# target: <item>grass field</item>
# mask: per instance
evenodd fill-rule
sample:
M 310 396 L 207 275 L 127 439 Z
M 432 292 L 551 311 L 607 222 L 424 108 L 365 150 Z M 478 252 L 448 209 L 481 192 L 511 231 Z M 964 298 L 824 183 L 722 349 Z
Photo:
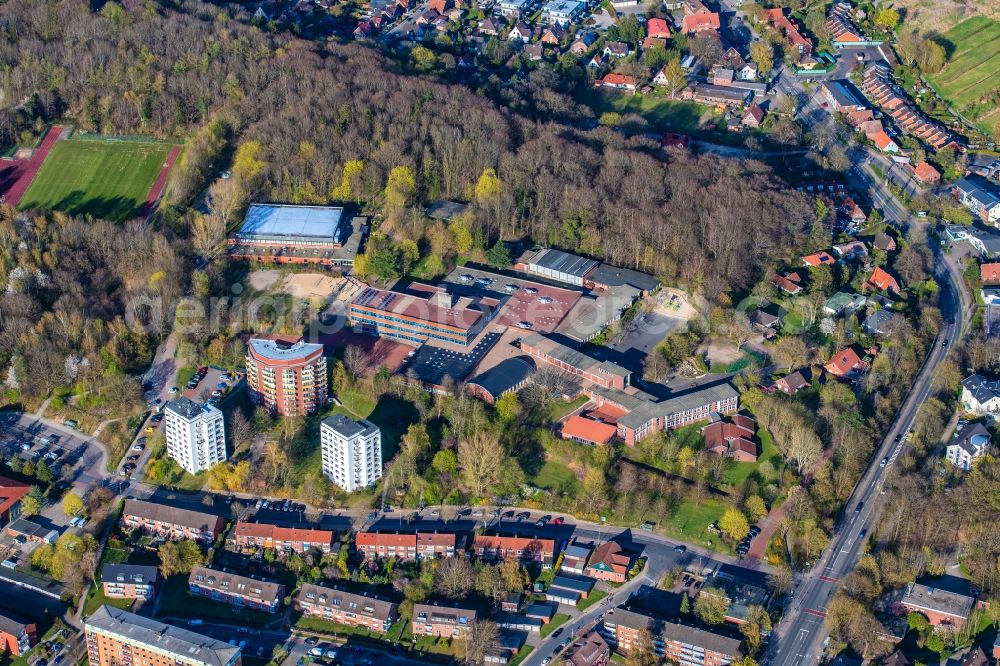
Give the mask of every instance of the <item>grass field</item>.
M 1000 137 L 1000 71 L 1000 22 L 979 16 L 961 22 L 943 35 L 942 41 L 946 43 L 949 54 L 948 60 L 943 70 L 929 78 L 939 94 L 960 112 L 993 136 Z
M 659 129 L 684 132 L 693 132 L 700 129 L 705 121 L 713 119 L 715 115 L 711 108 L 688 101 L 673 100 L 658 94 L 641 94 L 629 95 L 598 90 L 587 90 L 579 95 L 580 101 L 590 106 L 598 117 L 605 112 L 616 112 L 620 114 L 637 114 Z
M 141 142 L 119 142 L 83 139 L 67 139 L 56 143 L 20 202 L 21 209 L 61 210 L 74 215 L 86 215 L 116 221 L 127 220 L 136 214 L 145 201 L 171 149 L 169 144 Z

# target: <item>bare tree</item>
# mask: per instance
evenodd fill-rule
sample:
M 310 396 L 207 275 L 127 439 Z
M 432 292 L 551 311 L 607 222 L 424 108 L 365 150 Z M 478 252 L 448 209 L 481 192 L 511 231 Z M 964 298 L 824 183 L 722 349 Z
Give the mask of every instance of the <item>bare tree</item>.
M 475 583 L 475 573 L 470 563 L 465 558 L 448 558 L 440 562 L 434 573 L 434 591 L 448 598 L 455 599 L 464 598 L 473 587 Z
M 361 347 L 354 345 L 348 345 L 345 349 L 343 358 L 344 366 L 353 381 L 357 381 L 370 367 L 370 360 L 368 355 Z
M 469 626 L 462 643 L 462 652 L 463 662 L 471 666 L 479 666 L 484 663 L 486 658 L 496 647 L 499 643 L 499 631 L 496 624 L 487 620 L 475 621 Z

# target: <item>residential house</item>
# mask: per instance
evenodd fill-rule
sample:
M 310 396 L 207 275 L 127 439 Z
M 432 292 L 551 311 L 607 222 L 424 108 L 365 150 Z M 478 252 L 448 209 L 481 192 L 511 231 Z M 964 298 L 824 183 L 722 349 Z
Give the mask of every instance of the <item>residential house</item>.
M 405 561 L 455 557 L 463 553 L 459 534 L 448 532 L 428 531 L 408 533 L 379 531 L 375 532 L 364 531 L 355 534 L 355 545 L 358 553 L 366 560 L 377 559 L 384 559 L 392 557 Z
M 799 391 L 812 386 L 807 380 L 804 371 L 797 370 L 779 379 L 774 382 L 774 387 L 787 395 L 794 395 Z
M 612 583 L 625 583 L 633 561 L 631 554 L 625 551 L 620 544 L 612 539 L 602 544 L 595 549 L 586 568 L 586 574 L 590 577 Z
M 993 285 L 1000 284 L 1000 263 L 991 262 L 989 263 L 984 263 L 980 265 L 980 271 L 981 281 L 983 285 Z
M 963 205 L 985 222 L 993 224 L 1000 223 L 1000 195 L 995 187 L 986 180 L 975 177 L 965 177 L 953 183 L 953 191 Z
M 959 630 L 963 628 L 973 610 L 977 608 L 978 595 L 971 587 L 967 580 L 953 576 L 947 575 L 934 578 L 927 578 L 907 586 L 900 603 L 907 611 L 920 613 L 926 616 L 932 626 L 949 626 Z
M 875 120 L 874 111 L 871 109 L 866 108 L 861 110 L 850 110 L 844 113 L 844 119 L 851 127 L 858 128 L 863 124 Z
M 989 380 L 978 374 L 973 374 L 963 380 L 960 400 L 965 410 L 980 415 L 995 414 L 1000 413 L 1000 380 Z
M 840 378 L 851 378 L 860 374 L 866 371 L 868 367 L 868 363 L 862 359 L 856 350 L 852 347 L 847 347 L 835 353 L 831 359 L 823 368 L 832 376 Z
M 878 132 L 871 137 L 870 137 L 873 142 L 882 152 L 894 154 L 899 152 L 899 146 L 884 130 Z
M 437 638 L 455 639 L 467 636 L 471 626 L 477 619 L 477 612 L 473 610 L 450 606 L 420 603 L 413 606 L 412 615 L 412 635 L 417 636 L 431 636 Z
M 587 65 L 589 68 L 600 70 L 604 65 L 604 61 L 601 53 L 595 53 L 588 62 Z
M 398 617 L 398 605 L 394 602 L 366 594 L 358 594 L 312 584 L 304 583 L 295 601 L 295 608 L 304 615 L 320 618 L 331 622 L 364 628 L 376 633 L 385 634 Z
M 629 91 L 634 93 L 637 87 L 636 81 L 632 76 L 613 73 L 609 73 L 602 78 L 595 81 L 595 86 L 600 87 Z
M 787 271 L 784 275 L 780 274 L 774 275 L 771 280 L 774 285 L 786 293 L 792 295 L 796 295 L 802 292 L 803 288 L 802 283 L 802 276 L 796 271 Z
M 798 27 L 784 12 L 783 8 L 773 8 L 765 10 L 765 15 L 768 22 L 784 35 L 786 42 L 796 51 L 801 55 L 807 55 L 811 53 L 812 49 L 812 42 L 802 34 Z
M 607 58 L 623 58 L 628 56 L 631 52 L 631 48 L 627 43 L 619 41 L 610 41 L 605 44 L 603 55 Z
M 753 327 L 767 335 L 769 331 L 780 327 L 783 319 L 787 313 L 784 309 L 772 303 L 757 309 L 750 313 L 748 319 Z
M 754 101 L 748 108 L 741 121 L 744 126 L 755 128 L 759 127 L 763 122 L 765 118 L 765 111 Z
M 488 561 L 500 561 L 511 558 L 516 558 L 522 561 L 539 563 L 544 568 L 550 568 L 555 560 L 556 543 L 553 539 L 543 538 L 483 534 L 475 536 L 473 547 L 476 557 Z
M 879 309 L 867 316 L 864 321 L 863 328 L 866 332 L 872 335 L 883 336 L 891 335 L 900 329 L 905 323 L 905 317 L 898 313 L 885 309 Z
M 952 439 L 946 447 L 945 459 L 955 467 L 967 472 L 971 470 L 973 461 L 987 454 L 991 441 L 991 434 L 984 424 L 978 423 L 968 423 L 956 432 Z
M 897 248 L 897 244 L 893 237 L 888 234 L 883 232 L 878 232 L 873 239 L 873 246 L 875 249 L 889 253 L 894 252 Z
M 740 414 L 733 414 L 727 421 L 718 420 L 702 428 L 705 450 L 716 455 L 729 457 L 738 462 L 756 462 L 759 448 L 754 440 L 756 429 L 756 423 L 751 417 Z
M 976 228 L 969 231 L 968 228 L 963 228 L 963 232 L 968 234 L 967 239 L 970 245 L 982 256 L 989 258 L 993 258 L 1000 257 L 1000 234 L 990 229 L 980 229 Z M 948 233 L 951 234 L 953 230 L 949 229 Z
M 27 484 L 0 476 L 0 530 L 21 516 L 21 502 L 28 494 L 31 487 Z
M 554 24 L 545 28 L 542 34 L 541 42 L 545 44 L 558 46 L 562 41 L 566 34 L 566 32 L 564 28 L 558 24 Z
M 1000 159 L 994 155 L 983 153 L 969 153 L 968 168 L 969 173 L 989 178 L 993 178 L 1000 174 Z
M 914 167 L 914 176 L 923 183 L 932 185 L 936 185 L 941 181 L 941 173 L 926 161 L 922 161 Z
M 824 265 L 832 265 L 836 263 L 836 259 L 829 253 L 825 251 L 820 251 L 803 257 L 802 258 L 804 265 L 808 267 L 818 267 Z
M 233 529 L 233 538 L 238 547 L 244 549 L 250 548 L 273 549 L 301 554 L 313 548 L 325 554 L 330 553 L 333 545 L 335 533 L 331 531 L 306 527 L 283 527 L 268 523 L 256 523 L 240 520 Z
M 842 48 L 846 46 L 856 46 L 865 45 L 870 43 L 863 33 L 853 22 L 851 18 L 852 5 L 847 2 L 839 1 L 833 4 L 829 11 L 826 24 L 829 32 L 831 41 L 835 48 Z
M 731 86 L 735 77 L 735 72 L 731 69 L 720 67 L 713 68 L 712 77 L 712 84 L 716 86 Z
M 720 18 L 718 13 L 712 12 L 702 8 L 695 12 L 685 15 L 682 20 L 682 31 L 686 34 L 690 35 L 705 32 L 718 32 L 720 29 Z
M 148 533 L 172 539 L 184 539 L 210 543 L 220 534 L 224 525 L 223 518 L 213 514 L 134 499 L 126 499 L 122 515 L 122 523 L 125 528 L 132 529 L 138 528 Z
M 189 593 L 231 605 L 248 608 L 269 613 L 276 613 L 281 605 L 285 590 L 285 586 L 275 582 L 257 579 L 201 566 L 193 567 L 189 577 Z
M 821 86 L 821 90 L 834 111 L 842 113 L 853 111 L 860 111 L 868 107 L 863 98 L 849 81 L 842 79 L 824 81 Z
M 581 575 L 585 573 L 586 566 L 592 554 L 592 548 L 587 545 L 572 543 L 565 548 L 560 568 L 560 571 Z
M 663 133 L 661 140 L 661 146 L 664 148 L 680 148 L 686 150 L 690 150 L 691 140 L 690 135 L 670 132 Z M 662 74 L 662 70 L 658 75 Z
M 862 227 L 867 221 L 867 216 L 862 208 L 850 197 L 845 197 L 838 209 L 838 216 L 847 220 L 850 226 L 858 228 Z
M 584 55 L 597 40 L 597 35 L 592 31 L 584 31 L 578 35 L 571 45 L 569 51 L 577 55 Z
M 107 564 L 102 568 L 101 575 L 103 595 L 109 598 L 147 600 L 154 598 L 159 582 L 158 567 L 124 564 Z
M 880 267 L 876 267 L 871 276 L 866 280 L 865 285 L 866 286 L 880 292 L 892 294 L 898 294 L 900 291 L 900 286 L 893 276 Z
M 864 258 L 868 256 L 868 249 L 864 242 L 856 240 L 845 243 L 837 244 L 832 247 L 833 252 L 841 259 L 847 261 Z
M 839 316 L 852 314 L 867 304 L 868 300 L 866 296 L 845 292 L 837 292 L 825 300 L 823 309 L 825 313 L 834 316 Z
M 722 55 L 717 64 L 718 66 L 727 68 L 734 71 L 736 79 L 742 81 L 751 81 L 757 78 L 758 74 L 756 66 L 751 62 L 747 62 L 735 48 L 729 47 Z
M 667 39 L 671 37 L 671 32 L 665 19 L 659 18 L 652 18 L 647 21 L 646 28 L 647 36 L 649 37 L 661 39 Z
M 667 39 L 648 36 L 643 39 L 641 46 L 643 52 L 647 51 L 652 48 L 659 48 L 668 49 L 668 41 Z
M 885 115 L 893 120 L 895 125 L 904 133 L 920 140 L 936 150 L 950 146 L 959 147 L 958 141 L 953 134 L 943 127 L 925 117 L 899 87 L 894 83 L 891 65 L 880 60 L 868 66 L 863 74 L 862 87 L 870 99 L 881 108 Z
M 606 640 L 596 631 L 592 631 L 575 639 L 560 657 L 568 666 L 606 666 L 610 661 L 610 648 Z
M 525 43 L 530 42 L 532 35 L 531 29 L 524 22 L 519 22 L 509 31 L 507 38 L 508 41 L 519 41 Z
M 478 30 L 481 35 L 494 36 L 498 35 L 500 31 L 497 21 L 490 17 L 481 20 L 478 26 Z
M 542 60 L 544 46 L 542 42 L 537 42 L 535 43 L 525 45 L 523 51 L 524 56 L 530 61 L 538 61 Z

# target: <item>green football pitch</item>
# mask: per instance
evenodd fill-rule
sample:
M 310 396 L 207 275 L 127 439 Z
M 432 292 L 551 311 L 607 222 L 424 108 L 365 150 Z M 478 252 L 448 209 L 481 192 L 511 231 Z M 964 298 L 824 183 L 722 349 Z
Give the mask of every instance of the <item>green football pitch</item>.
M 171 145 L 163 143 L 80 139 L 65 139 L 55 144 L 20 202 L 20 209 L 60 210 L 75 215 L 84 215 L 116 221 L 126 220 L 137 214 L 145 201 L 171 149 Z

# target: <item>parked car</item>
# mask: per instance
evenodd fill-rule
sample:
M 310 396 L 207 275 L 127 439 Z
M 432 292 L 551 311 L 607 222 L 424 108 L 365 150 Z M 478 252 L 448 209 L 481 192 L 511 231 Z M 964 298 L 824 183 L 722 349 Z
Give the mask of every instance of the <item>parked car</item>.
M 135 443 L 131 448 L 132 451 L 143 451 L 145 447 L 144 444 L 140 443 Z

